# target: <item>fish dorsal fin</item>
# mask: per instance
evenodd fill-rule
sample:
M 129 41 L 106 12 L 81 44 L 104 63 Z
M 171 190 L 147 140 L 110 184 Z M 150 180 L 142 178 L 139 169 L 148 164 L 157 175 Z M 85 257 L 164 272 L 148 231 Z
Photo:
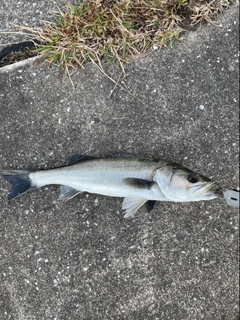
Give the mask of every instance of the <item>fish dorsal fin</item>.
M 63 201 L 67 201 L 73 198 L 74 197 L 78 194 L 82 192 L 83 191 L 77 190 L 68 186 L 62 185 L 60 187 L 60 194 L 58 200 Z
M 84 158 L 85 160 L 85 155 L 76 154 L 74 155 L 70 158 L 70 159 L 68 163 L 68 165 L 72 165 L 77 163 L 83 160 Z
M 142 155 L 133 153 L 125 152 L 118 152 L 114 155 L 117 157 L 134 158 L 146 158 Z
M 124 198 L 122 205 L 122 209 L 125 210 L 124 214 L 125 212 L 124 218 L 134 217 L 137 211 L 147 200 L 148 199 L 140 198 Z
M 72 156 L 69 161 L 68 166 L 73 165 L 79 162 L 88 160 L 93 159 L 95 159 L 95 157 L 85 156 L 87 155 L 84 155 L 76 154 Z
M 151 189 L 151 188 L 155 182 L 153 181 L 141 179 L 135 178 L 127 178 L 123 179 L 124 184 L 128 186 L 132 187 L 136 189 Z

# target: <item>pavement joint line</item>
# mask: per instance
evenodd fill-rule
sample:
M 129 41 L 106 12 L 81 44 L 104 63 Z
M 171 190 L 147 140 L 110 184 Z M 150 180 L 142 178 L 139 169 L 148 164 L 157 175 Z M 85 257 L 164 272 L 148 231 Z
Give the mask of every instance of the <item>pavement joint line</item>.
M 31 64 L 33 65 L 35 61 L 39 60 L 43 57 L 40 55 L 33 57 L 20 61 L 8 65 L 0 68 L 0 74 L 13 71 Z

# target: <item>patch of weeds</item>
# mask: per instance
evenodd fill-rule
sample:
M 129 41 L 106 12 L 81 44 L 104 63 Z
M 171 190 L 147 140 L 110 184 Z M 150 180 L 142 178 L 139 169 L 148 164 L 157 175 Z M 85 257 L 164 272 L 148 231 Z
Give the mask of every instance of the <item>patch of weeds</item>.
M 35 56 L 35 55 L 30 49 L 26 48 L 24 51 L 14 52 L 9 53 L 9 54 L 0 61 L 0 67 L 14 63 L 19 61 L 26 60 L 24 59 L 29 58 Z
M 203 21 L 214 23 L 213 18 L 216 14 L 222 12 L 224 8 L 229 6 L 231 0 L 148 0 L 150 1 L 138 0 L 129 1 L 123 0 L 87 0 L 75 5 L 68 3 L 64 9 L 59 11 L 55 18 L 54 22 L 44 22 L 44 28 L 33 28 L 23 27 L 21 28 L 27 30 L 42 43 L 33 51 L 39 53 L 51 63 L 58 63 L 69 75 L 69 68 L 75 69 L 79 66 L 83 68 L 86 62 L 93 62 L 103 73 L 102 61 L 110 64 L 114 61 L 124 71 L 124 64 L 130 61 L 141 54 L 145 54 L 149 52 L 154 48 L 159 48 L 171 45 L 179 38 L 184 29 L 188 29 Z
M 36 55 L 33 51 L 34 48 L 36 48 L 36 44 L 37 43 L 40 43 L 35 39 L 36 43 L 33 42 L 34 41 L 28 41 L 17 43 L 3 49 L 0 53 L 0 67 L 1 67 L 20 61 L 24 60 L 28 58 L 36 56 Z

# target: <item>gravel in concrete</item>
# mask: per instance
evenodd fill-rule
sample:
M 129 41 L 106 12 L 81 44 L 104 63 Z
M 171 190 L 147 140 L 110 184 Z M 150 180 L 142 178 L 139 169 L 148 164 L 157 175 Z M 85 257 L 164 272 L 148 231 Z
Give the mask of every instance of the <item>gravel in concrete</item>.
M 53 21 L 54 13 L 58 12 L 58 9 L 63 7 L 69 1 L 65 0 L 57 0 L 59 1 L 51 0 L 27 0 L 29 1 L 24 0 L 20 1 L 12 0 L 3 0 L 0 4 L 0 48 L 12 43 L 15 43 L 26 40 L 26 34 L 22 34 L 22 30 L 17 30 L 17 26 L 37 27 L 42 26 L 43 21 Z M 16 33 L 12 31 L 18 31 Z

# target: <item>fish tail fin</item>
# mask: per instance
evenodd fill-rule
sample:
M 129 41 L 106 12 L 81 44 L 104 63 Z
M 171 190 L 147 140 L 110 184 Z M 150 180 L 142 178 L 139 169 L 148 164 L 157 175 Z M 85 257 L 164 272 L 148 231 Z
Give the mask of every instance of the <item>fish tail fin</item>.
M 8 195 L 8 200 L 10 200 L 37 188 L 36 186 L 32 185 L 32 183 L 29 177 L 29 173 L 34 171 L 26 170 L 6 170 L 2 172 L 2 174 L 3 178 L 7 180 L 12 186 L 12 187 Z

